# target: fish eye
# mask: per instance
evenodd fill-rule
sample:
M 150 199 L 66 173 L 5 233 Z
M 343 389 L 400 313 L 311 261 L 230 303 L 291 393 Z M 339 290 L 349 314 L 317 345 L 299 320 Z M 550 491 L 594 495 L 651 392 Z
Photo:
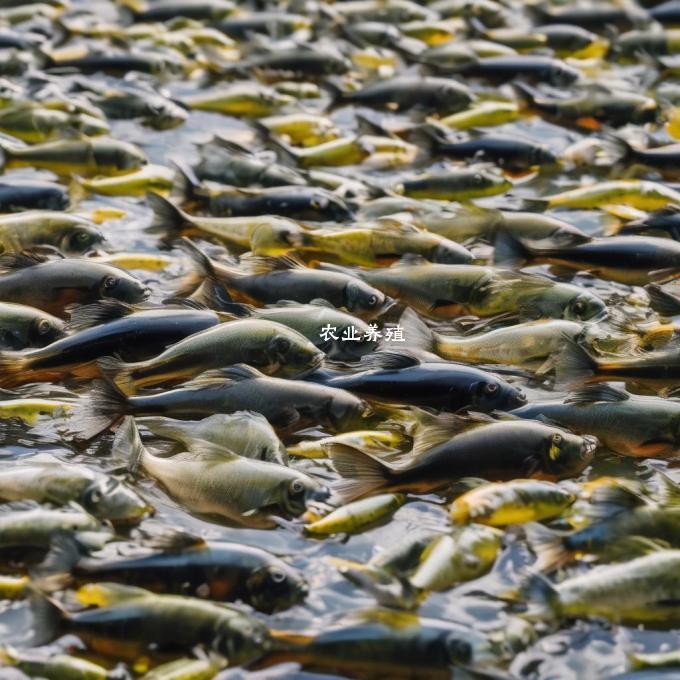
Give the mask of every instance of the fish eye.
M 551 443 L 548 452 L 549 459 L 553 461 L 557 460 L 560 456 L 561 450 L 561 446 L 563 439 L 562 435 L 558 433 L 554 433 L 551 439 Z
M 371 295 L 368 300 L 368 303 L 371 307 L 376 305 L 378 301 L 377 296 L 375 295 Z
M 99 503 L 101 501 L 103 496 L 101 491 L 98 489 L 93 489 L 88 495 L 88 503 L 95 504 Z
M 112 276 L 108 276 L 103 279 L 102 284 L 102 288 L 105 290 L 111 290 L 117 286 L 119 282 L 119 278 Z
M 280 569 L 274 568 L 269 570 L 269 577 L 273 582 L 278 584 L 284 582 L 286 577 L 285 573 Z
M 89 234 L 84 231 L 80 231 L 82 232 L 77 232 L 75 236 L 76 240 L 77 240 L 84 243 L 85 242 L 89 241 Z
M 484 392 L 487 394 L 491 395 L 495 394 L 498 390 L 499 389 L 497 384 L 493 383 L 487 383 L 484 388 Z
M 472 658 L 472 650 L 469 643 L 454 636 L 450 636 L 446 641 L 446 646 L 449 658 L 453 663 L 466 664 L 470 662 Z
M 313 198 L 310 202 L 310 206 L 314 209 L 319 209 L 321 206 L 320 202 L 314 199 Z
M 562 440 L 563 439 L 561 434 L 557 433 L 555 433 L 552 438 L 552 440 L 553 444 L 557 445 L 561 444 Z
M 576 300 L 574 303 L 573 308 L 575 312 L 580 314 L 584 312 L 585 312 L 586 308 L 585 302 L 582 300 Z
M 39 334 L 44 335 L 51 331 L 52 327 L 51 323 L 46 319 L 42 319 L 38 322 L 37 329 Z
M 304 492 L 304 484 L 299 479 L 295 479 L 289 484 L 289 489 L 292 495 L 298 495 Z

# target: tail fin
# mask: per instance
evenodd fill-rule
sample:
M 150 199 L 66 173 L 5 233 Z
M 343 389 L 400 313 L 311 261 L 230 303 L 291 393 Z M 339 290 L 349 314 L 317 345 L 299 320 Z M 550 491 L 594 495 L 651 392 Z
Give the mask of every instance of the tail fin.
M 557 358 L 555 372 L 557 385 L 577 385 L 581 382 L 585 381 L 596 373 L 598 369 L 598 362 L 581 346 L 570 339 L 565 339 L 565 344 L 563 350 Z
M 218 274 L 209 256 L 205 253 L 188 238 L 183 238 L 181 247 L 189 256 L 195 269 L 180 282 L 180 287 L 175 293 L 175 297 L 186 297 L 193 296 L 193 300 L 206 303 L 209 307 L 216 302 L 233 303 L 229 293 L 222 282 L 228 273 L 228 267 L 221 267 L 222 275 Z
M 402 136 L 408 141 L 422 148 L 429 154 L 436 154 L 442 143 L 448 142 L 447 138 L 446 131 L 436 124 L 430 122 L 414 126 L 407 130 Z
M 139 367 L 139 363 L 126 363 L 118 356 L 108 356 L 100 358 L 96 363 L 102 375 L 115 384 L 117 388 L 127 395 L 135 394 L 137 391 L 137 386 L 133 373 Z
M 524 527 L 525 534 L 530 547 L 537 557 L 534 567 L 542 572 L 548 572 L 553 571 L 561 567 L 570 562 L 573 556 L 565 546 L 564 541 L 564 536 L 538 523 L 531 523 Z
M 521 105 L 525 108 L 531 108 L 536 104 L 537 98 L 539 93 L 526 83 L 518 82 L 513 82 L 512 87 Z
M 30 359 L 24 352 L 20 351 L 0 351 L 0 387 L 5 388 L 24 384 L 28 382 L 39 382 L 39 380 L 34 380 L 30 368 Z
M 42 592 L 49 593 L 64 589 L 72 580 L 72 570 L 85 553 L 83 548 L 74 535 L 66 532 L 61 532 L 52 538 L 50 550 L 41 564 L 36 567 L 31 573 L 31 577 Z
M 180 233 L 184 227 L 190 224 L 184 212 L 167 199 L 154 192 L 147 192 L 146 199 L 154 214 L 154 218 L 149 228 L 150 231 L 158 233 L 158 232 L 176 234 Z
M 399 325 L 403 328 L 405 337 L 409 347 L 429 351 L 436 351 L 436 337 L 433 332 L 411 308 L 406 308 L 399 320 Z
M 624 162 L 633 158 L 636 154 L 636 150 L 628 140 L 613 132 L 607 132 L 604 136 L 606 142 L 613 151 L 612 156 L 609 160 L 613 163 Z
M 267 136 L 267 140 L 282 161 L 284 161 L 291 165 L 296 166 L 299 164 L 299 158 L 298 154 L 294 148 L 288 145 L 272 134 L 270 132 Z
M 530 250 L 513 234 L 505 229 L 498 229 L 494 241 L 494 264 L 498 266 L 511 267 L 521 267 L 530 259 L 532 255 Z
M 662 287 L 657 284 L 652 283 L 644 287 L 649 297 L 650 301 L 650 305 L 654 311 L 665 317 L 671 317 L 680 314 L 680 297 L 666 291 Z
M 28 586 L 31 592 L 30 605 L 33 616 L 33 637 L 31 641 L 31 646 L 39 646 L 47 644 L 53 641 L 59 636 L 64 621 L 68 619 L 68 613 L 54 600 L 35 586 Z
M 530 572 L 521 587 L 521 594 L 529 600 L 529 605 L 528 610 L 524 615 L 525 618 L 537 620 L 542 620 L 551 619 L 560 614 L 561 607 L 558 593 L 553 584 L 542 575 L 534 572 Z
M 345 93 L 340 87 L 329 81 L 325 81 L 322 86 L 329 96 L 329 101 L 324 110 L 324 112 L 328 113 L 345 104 Z
M 74 409 L 69 420 L 69 429 L 78 439 L 90 440 L 107 429 L 121 418 L 130 412 L 131 407 L 127 397 L 117 389 L 117 387 L 109 382 L 97 379 L 93 384 L 93 388 L 89 394 L 82 397 Z
M 124 419 L 116 434 L 112 448 L 112 456 L 117 459 L 127 458 L 129 471 L 133 474 L 137 473 L 146 450 L 142 442 L 137 426 L 133 417 L 127 415 Z
M 353 447 L 341 444 L 333 443 L 326 447 L 329 456 L 336 470 L 344 479 L 332 485 L 333 494 L 344 502 L 348 502 L 387 486 L 391 478 L 390 468 L 385 464 L 371 455 Z
M 171 159 L 171 163 L 176 167 L 176 186 L 182 203 L 198 199 L 198 193 L 201 183 L 191 167 L 190 167 L 183 161 L 179 159 Z

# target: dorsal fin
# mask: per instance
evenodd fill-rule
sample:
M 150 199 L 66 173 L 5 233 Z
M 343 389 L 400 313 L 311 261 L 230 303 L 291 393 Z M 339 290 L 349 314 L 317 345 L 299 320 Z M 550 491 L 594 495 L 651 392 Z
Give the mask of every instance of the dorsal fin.
M 132 305 L 113 299 L 105 299 L 95 303 L 86 305 L 70 305 L 66 307 L 66 311 L 70 314 L 70 319 L 67 324 L 66 329 L 71 332 L 77 332 L 111 321 L 118 319 L 131 314 L 138 310 Z
M 237 364 L 227 368 L 207 371 L 189 381 L 182 384 L 182 388 L 187 388 L 217 386 L 224 385 L 229 382 L 238 382 L 265 377 L 261 372 L 254 368 L 245 364 Z
M 0 256 L 0 272 L 6 272 L 29 268 L 47 262 L 48 258 L 46 256 L 33 252 L 26 251 L 19 253 L 10 253 Z
M 368 370 L 375 369 L 394 370 L 412 367 L 421 364 L 420 359 L 411 352 L 407 350 L 381 350 L 363 356 L 359 364 L 360 368 Z
M 248 265 L 249 272 L 255 275 L 264 274 L 274 271 L 281 270 L 305 269 L 306 265 L 301 260 L 289 255 L 277 257 L 262 257 L 258 256 L 241 258 L 243 263 Z
M 626 392 L 616 388 L 608 384 L 604 383 L 584 386 L 575 391 L 570 393 L 564 401 L 565 404 L 586 405 L 598 402 L 605 402 L 612 403 L 625 401 L 630 399 L 630 395 Z

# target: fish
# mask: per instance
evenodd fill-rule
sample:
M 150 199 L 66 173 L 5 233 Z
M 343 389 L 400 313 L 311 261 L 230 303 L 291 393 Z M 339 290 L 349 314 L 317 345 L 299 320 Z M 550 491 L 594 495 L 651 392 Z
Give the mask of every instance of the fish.
M 676 240 L 680 240 L 680 231 L 677 226 L 680 226 L 680 212 L 675 206 L 671 205 L 658 211 L 656 211 L 639 219 L 616 223 L 612 228 L 612 232 L 616 234 L 629 235 L 627 234 L 638 235 L 662 236 Z
M 378 522 L 382 521 L 396 512 L 406 501 L 406 495 L 398 494 L 381 494 L 349 503 L 309 522 L 304 525 L 304 532 L 309 535 L 320 537 L 341 533 L 345 534 L 359 532 Z
M 421 556 L 419 565 L 409 577 L 409 584 L 421 593 L 445 591 L 457 584 L 473 580 L 490 571 L 500 552 L 502 534 L 498 529 L 473 524 L 457 528 L 434 539 L 427 547 Z
M 113 543 L 97 554 L 86 554 L 78 542 L 66 535 L 57 536 L 52 543 L 51 550 L 43 565 L 37 572 L 42 587 L 49 587 L 50 583 L 62 586 L 66 583 L 79 587 L 93 582 L 121 583 L 163 594 L 185 595 L 222 602 L 242 601 L 262 612 L 273 613 L 285 610 L 303 601 L 308 593 L 308 585 L 302 574 L 274 554 L 257 547 L 224 541 L 208 541 L 177 530 L 168 530 L 132 550 L 120 554 Z
M 519 417 L 543 420 L 563 425 L 574 432 L 595 434 L 604 447 L 621 455 L 643 458 L 674 458 L 680 446 L 677 436 L 680 419 L 680 404 L 671 399 L 649 396 L 633 395 L 604 382 L 594 385 L 587 385 L 572 392 L 563 400 L 538 401 L 513 410 L 512 414 Z
M 270 87 L 252 82 L 243 82 L 234 84 L 222 89 L 186 97 L 180 103 L 192 110 L 207 111 L 230 116 L 258 118 L 276 113 L 285 106 L 293 102 L 292 97 L 282 94 Z
M 525 322 L 470 335 L 444 335 L 431 329 L 408 308 L 400 319 L 409 347 L 425 351 L 430 351 L 446 360 L 478 364 L 499 364 L 537 369 L 540 372 L 547 372 L 552 364 L 550 360 L 560 351 L 567 337 L 577 341 L 583 341 L 599 350 L 616 352 L 626 350 L 635 344 L 635 340 L 628 334 L 611 331 L 596 324 L 584 324 L 580 322 L 558 319 Z
M 353 270 L 365 281 L 389 296 L 409 305 L 426 317 L 443 319 L 456 317 L 466 313 L 482 317 L 489 317 L 507 313 L 519 315 L 520 320 L 555 318 L 584 321 L 602 317 L 606 310 L 604 302 L 593 293 L 582 288 L 507 269 L 473 265 L 415 264 L 398 264 L 388 268 Z
M 54 182 L 34 180 L 25 180 L 5 178 L 4 182 L 0 182 L 0 211 L 7 213 L 15 213 L 32 210 L 63 210 L 67 208 L 70 202 L 68 189 Z
M 89 660 L 66 654 L 52 653 L 45 653 L 44 651 L 18 650 L 12 647 L 7 646 L 0 649 L 0 663 L 5 667 L 13 667 L 29 676 L 42 677 L 66 677 L 85 680 L 107 680 L 109 673 L 108 669 Z
M 298 261 L 289 257 L 267 258 L 252 257 L 247 261 L 249 269 L 244 270 L 211 260 L 193 244 L 184 241 L 196 270 L 184 283 L 177 294 L 182 295 L 194 293 L 208 283 L 216 286 L 217 290 L 227 288 L 229 298 L 232 293 L 239 302 L 271 304 L 283 299 L 306 304 L 320 298 L 338 308 L 343 308 L 360 316 L 374 316 L 386 305 L 385 295 L 378 289 L 353 276 L 343 273 L 328 272 L 305 267 Z
M 506 411 L 526 403 L 526 398 L 522 391 L 492 373 L 462 364 L 447 362 L 435 362 L 423 361 L 407 350 L 390 350 L 377 351 L 363 357 L 352 373 L 337 371 L 328 373 L 323 368 L 318 376 L 312 372 L 307 378 L 329 386 L 341 388 L 379 401 L 402 403 L 448 409 L 454 411 L 468 408 L 474 411 L 487 412 L 495 410 Z
M 349 432 L 316 440 L 304 440 L 287 447 L 287 451 L 290 455 L 308 458 L 324 458 L 326 446 L 333 443 L 344 443 L 365 450 L 374 450 L 378 452 L 396 452 L 398 446 L 403 443 L 404 437 L 400 432 L 393 430 L 360 430 L 353 432 Z
M 184 420 L 199 419 L 217 413 L 232 413 L 245 410 L 261 413 L 276 430 L 283 431 L 292 427 L 298 429 L 307 425 L 322 424 L 336 432 L 355 428 L 373 411 L 365 401 L 344 390 L 306 382 L 267 377 L 252 367 L 242 364 L 217 371 L 209 371 L 175 389 L 150 395 L 126 396 L 109 383 L 101 382 L 95 385 L 95 392 L 76 407 L 69 425 L 73 433 L 85 439 L 94 437 L 125 415 L 148 416 L 164 415 Z
M 598 239 L 594 239 L 589 242 L 568 247 L 552 248 L 534 247 L 523 243 L 511 234 L 501 231 L 496 235 L 494 257 L 495 263 L 500 266 L 521 266 L 527 263 L 545 263 L 577 271 L 588 271 L 602 278 L 632 285 L 644 285 L 651 282 L 661 282 L 675 278 L 680 264 L 680 247 L 676 247 L 675 241 L 649 236 L 614 236 Z
M 527 522 L 548 520 L 560 516 L 576 499 L 576 494 L 567 488 L 549 481 L 517 479 L 501 483 L 483 484 L 465 493 L 454 500 L 449 509 L 452 521 L 457 524 L 476 523 L 494 527 L 501 527 L 511 524 L 522 524 Z
M 190 511 L 198 514 L 218 516 L 237 525 L 264 528 L 276 527 L 272 515 L 297 516 L 305 511 L 307 503 L 313 499 L 323 500 L 327 492 L 321 483 L 303 472 L 274 463 L 243 457 L 220 446 L 204 441 L 197 442 L 190 452 L 185 452 L 166 459 L 154 456 L 143 446 L 133 418 L 128 416 L 123 422 L 116 435 L 113 451 L 114 456 L 129 455 L 129 467 L 132 472 L 143 471 L 162 485 L 168 493 Z
M 17 104 L 0 110 L 0 131 L 28 143 L 33 144 L 52 141 L 72 137 L 84 136 L 93 137 L 110 134 L 109 127 L 105 121 L 97 117 L 78 113 L 68 113 L 57 110 L 28 105 Z
M 100 299 L 112 298 L 122 302 L 137 303 L 145 299 L 150 291 L 140 281 L 121 269 L 111 266 L 74 258 L 50 259 L 36 253 L 8 253 L 0 257 L 0 299 L 5 302 L 32 305 L 52 315 L 63 318 L 69 305 L 93 303 Z
M 81 508 L 97 518 L 123 524 L 138 522 L 150 512 L 151 508 L 135 491 L 112 476 L 81 466 L 65 463 L 49 455 L 39 455 L 6 464 L 0 474 L 0 498 L 7 502 L 30 500 L 42 503 L 48 503 L 58 506 L 67 506 L 71 503 L 75 503 Z
M 27 210 L 13 214 L 0 216 L 0 247 L 3 253 L 20 252 L 42 246 L 52 246 L 65 255 L 74 255 L 83 254 L 101 247 L 106 241 L 100 230 L 85 217 L 79 215 L 47 210 Z
M 333 444 L 328 447 L 328 454 L 335 468 L 343 479 L 336 483 L 333 492 L 345 501 L 377 491 L 399 490 L 420 491 L 438 489 L 462 477 L 481 476 L 490 481 L 503 481 L 520 477 L 531 477 L 541 479 L 558 479 L 574 475 L 588 465 L 598 444 L 597 439 L 591 436 L 580 437 L 560 428 L 536 422 L 504 421 L 483 420 L 480 424 L 454 435 L 451 429 L 431 427 L 416 435 L 413 449 L 409 457 L 397 462 L 388 462 L 371 453 L 364 452 L 346 445 Z M 453 420 L 454 426 L 465 421 Z
M 229 16 L 235 11 L 235 4 L 229 0 L 201 0 L 197 3 L 184 0 L 171 0 L 159 6 L 155 3 L 138 2 L 134 0 L 127 0 L 122 3 L 130 12 L 135 22 L 144 23 L 163 22 L 172 20 L 181 17 L 198 20 L 219 20 Z
M 7 386 L 42 380 L 54 380 L 73 374 L 91 378 L 101 376 L 96 360 L 115 355 L 129 361 L 141 361 L 153 358 L 166 347 L 233 317 L 226 317 L 207 309 L 167 307 L 140 309 L 114 299 L 104 299 L 98 302 L 69 308 L 68 337 L 56 337 L 51 343 L 41 343 L 41 352 L 0 351 L 0 363 L 3 367 L 2 383 Z
M 111 175 L 122 174 L 139 168 L 147 162 L 146 157 L 139 148 L 130 143 L 106 137 L 97 137 L 89 140 L 62 140 L 22 147 L 4 142 L 0 144 L 0 164 L 5 168 L 18 168 L 25 167 L 40 168 L 52 171 L 56 174 L 67 176 L 72 174 L 91 175 Z
M 65 322 L 61 319 L 26 305 L 11 303 L 0 303 L 0 344 L 3 349 L 18 350 L 43 347 L 65 336 Z
M 143 196 L 148 192 L 168 192 L 173 188 L 175 174 L 171 169 L 161 165 L 147 164 L 138 170 L 119 176 L 111 177 L 75 178 L 77 185 L 87 192 L 107 196 Z
M 471 199 L 487 197 L 507 192 L 512 186 L 511 182 L 496 170 L 483 165 L 473 166 L 466 168 L 452 168 L 448 170 L 434 171 L 412 176 L 397 182 L 390 188 L 394 193 L 412 198 L 429 199 L 444 201 L 466 201 Z
M 556 585 L 535 574 L 526 585 L 526 591 L 532 601 L 533 609 L 528 613 L 529 617 L 588 618 L 594 617 L 627 624 L 644 624 L 651 627 L 670 628 L 678 618 L 678 611 L 675 603 L 679 587 L 677 565 L 680 555 L 679 550 L 659 550 L 626 562 L 601 566 L 581 575 L 568 578 Z
M 269 634 L 266 625 L 245 612 L 222 603 L 215 603 L 189 597 L 153 594 L 144 589 L 112 583 L 101 583 L 84 586 L 77 593 L 78 599 L 85 604 L 95 604 L 95 607 L 76 612 L 69 612 L 54 600 L 42 594 L 37 594 L 31 602 L 40 638 L 48 642 L 68 631 L 83 639 L 93 651 L 110 656 L 112 652 L 125 656 L 131 661 L 152 651 L 159 654 L 184 650 L 188 652 L 197 645 L 204 645 L 206 649 L 228 656 L 236 665 L 255 660 L 269 647 Z M 134 640 L 130 640 L 129 631 L 132 625 L 135 630 Z M 177 626 L 178 618 L 185 621 L 185 625 Z
M 104 357 L 98 361 L 99 369 L 126 393 L 134 394 L 141 389 L 161 385 L 175 384 L 189 379 L 204 371 L 222 368 L 232 364 L 246 363 L 268 374 L 275 374 L 285 377 L 299 377 L 316 369 L 323 361 L 324 354 L 308 340 L 292 329 L 275 322 L 258 319 L 243 319 L 220 324 L 198 332 L 170 346 L 158 356 L 141 362 L 127 363 L 115 357 Z

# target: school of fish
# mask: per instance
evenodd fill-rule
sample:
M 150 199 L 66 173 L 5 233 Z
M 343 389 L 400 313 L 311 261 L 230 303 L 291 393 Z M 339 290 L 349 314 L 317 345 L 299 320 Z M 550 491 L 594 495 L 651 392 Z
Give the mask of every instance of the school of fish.
M 43 0 L 0 0 L 0 547 L 0 677 L 58 680 L 267 680 L 271 678 L 653 679 L 680 677 L 680 175 L 680 0 Z

